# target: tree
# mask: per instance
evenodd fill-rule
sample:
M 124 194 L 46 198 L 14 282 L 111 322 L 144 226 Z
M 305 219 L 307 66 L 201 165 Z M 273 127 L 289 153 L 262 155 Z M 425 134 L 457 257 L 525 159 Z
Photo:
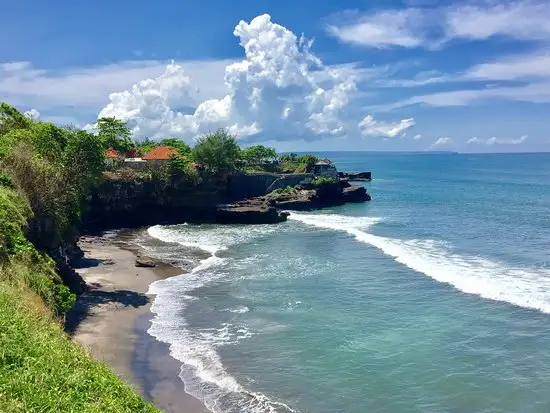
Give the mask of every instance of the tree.
M 291 153 L 289 154 L 280 156 L 280 161 L 283 162 L 297 162 L 297 159 L 298 157 L 296 153 Z
M 105 149 L 110 148 L 122 153 L 126 153 L 134 147 L 134 144 L 131 138 L 131 132 L 126 122 L 112 117 L 105 117 L 98 119 L 97 124 L 98 130 L 98 134 Z
M 175 149 L 182 155 L 188 155 L 192 152 L 191 147 L 181 140 L 176 138 L 165 138 L 160 141 L 159 144 L 162 145 Z
M 33 123 L 32 119 L 26 116 L 13 107 L 4 102 L 0 102 L 0 135 L 3 135 L 8 132 L 12 130 L 19 129 L 26 129 L 30 127 Z
M 262 145 L 257 145 L 246 148 L 242 152 L 243 157 L 249 165 L 259 165 L 274 161 L 276 160 L 278 156 L 276 150 L 273 148 L 269 148 Z
M 235 171 L 239 160 L 241 156 L 241 151 L 236 141 L 236 137 L 230 134 L 228 130 L 220 129 L 214 133 L 211 133 L 199 139 L 192 152 L 195 160 L 203 168 L 207 171 L 214 173 L 227 173 Z
M 315 156 L 310 154 L 306 154 L 301 156 L 297 158 L 297 162 L 306 166 L 306 169 L 310 168 L 318 162 L 320 160 Z

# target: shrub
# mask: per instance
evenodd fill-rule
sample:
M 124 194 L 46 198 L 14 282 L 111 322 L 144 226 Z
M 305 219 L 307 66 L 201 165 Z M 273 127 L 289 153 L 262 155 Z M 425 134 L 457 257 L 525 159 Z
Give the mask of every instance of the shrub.
M 220 129 L 214 133 L 208 134 L 198 140 L 193 150 L 193 159 L 197 162 L 208 172 L 215 174 L 233 172 L 238 169 L 238 164 L 241 157 L 241 151 L 234 135 L 230 134 L 228 130 Z
M 314 179 L 312 183 L 315 186 L 321 186 L 335 183 L 337 181 L 333 178 L 327 177 L 318 177 Z
M 58 284 L 55 288 L 55 302 L 56 312 L 60 315 L 64 315 L 75 305 L 76 301 L 76 295 L 71 292 L 68 287 L 62 284 Z

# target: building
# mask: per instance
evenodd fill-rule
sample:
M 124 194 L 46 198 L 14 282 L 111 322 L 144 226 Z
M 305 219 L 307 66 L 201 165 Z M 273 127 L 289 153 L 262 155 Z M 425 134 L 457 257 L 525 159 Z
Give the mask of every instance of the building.
M 178 155 L 178 150 L 174 149 L 167 146 L 160 146 L 155 148 L 150 152 L 141 158 L 151 164 L 155 165 L 164 164 L 168 162 L 172 157 Z
M 115 166 L 121 158 L 121 155 L 116 151 L 112 148 L 108 148 L 105 152 L 105 162 L 106 166 L 111 167 Z
M 330 160 L 326 159 L 318 162 L 311 168 L 311 172 L 317 177 L 321 177 L 328 178 L 338 179 L 338 172 L 336 168 Z

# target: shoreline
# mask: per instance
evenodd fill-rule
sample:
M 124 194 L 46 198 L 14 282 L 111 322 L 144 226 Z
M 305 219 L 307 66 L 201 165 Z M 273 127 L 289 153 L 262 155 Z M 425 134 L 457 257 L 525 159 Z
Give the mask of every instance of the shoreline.
M 152 297 L 146 294 L 152 282 L 182 274 L 184 270 L 159 261 L 154 268 L 135 267 L 135 261 L 139 248 L 130 242 L 135 238 L 136 230 L 116 233 L 107 233 L 101 236 L 83 236 L 79 241 L 79 245 L 86 255 L 75 268 L 87 283 L 90 290 L 80 296 L 74 308 L 66 315 L 66 330 L 71 336 L 97 359 L 107 364 L 117 375 L 160 409 L 168 413 L 211 413 L 201 401 L 185 392 L 185 386 L 179 376 L 181 363 L 170 356 L 168 345 L 157 340 L 147 333 L 154 315 L 150 311 Z

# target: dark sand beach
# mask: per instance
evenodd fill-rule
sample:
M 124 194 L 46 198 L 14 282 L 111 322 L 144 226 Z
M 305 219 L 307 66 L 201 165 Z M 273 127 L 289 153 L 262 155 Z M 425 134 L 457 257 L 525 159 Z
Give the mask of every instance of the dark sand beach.
M 168 346 L 156 340 L 147 333 L 153 315 L 149 312 L 151 297 L 146 294 L 151 283 L 157 280 L 181 274 L 183 270 L 159 262 L 155 268 L 139 268 L 135 266 L 138 249 L 131 244 L 132 232 L 116 234 L 109 234 L 99 237 L 82 237 L 79 243 L 85 255 L 77 269 L 90 287 L 90 291 L 80 297 L 75 307 L 67 316 L 66 328 L 73 338 L 98 359 L 108 364 L 117 374 L 158 407 L 170 413 L 203 413 L 208 411 L 200 401 L 184 392 L 184 384 L 178 376 L 180 366 L 179 362 L 170 357 Z

